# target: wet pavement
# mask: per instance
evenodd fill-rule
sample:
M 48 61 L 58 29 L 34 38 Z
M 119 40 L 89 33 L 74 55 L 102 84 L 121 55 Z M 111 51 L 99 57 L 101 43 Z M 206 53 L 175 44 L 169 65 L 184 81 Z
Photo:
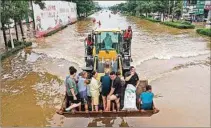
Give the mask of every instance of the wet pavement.
M 114 15 L 112 13 L 109 19 L 109 12 L 98 12 L 85 19 L 78 22 L 57 33 L 50 37 L 37 39 L 30 48 L 25 49 L 15 55 L 4 60 L 1 64 L 2 68 L 1 77 L 1 126 L 39 126 L 83 127 L 129 127 L 152 126 L 193 126 L 204 127 L 210 125 L 210 51 L 209 38 L 196 34 L 195 30 L 182 30 L 165 26 L 160 24 L 154 23 L 134 17 L 127 17 L 118 14 Z M 132 49 L 132 56 L 133 60 L 132 65 L 136 66 L 136 70 L 142 80 L 148 79 L 156 96 L 155 101 L 156 105 L 160 110 L 160 112 L 150 117 L 98 118 L 68 118 L 56 114 L 55 110 L 59 108 L 63 99 L 64 89 L 63 81 L 68 72 L 68 67 L 73 65 L 80 71 L 84 64 L 84 39 L 92 30 L 100 26 L 91 22 L 93 17 L 102 22 L 100 28 L 117 28 L 126 29 L 128 25 L 131 25 L 133 30 Z

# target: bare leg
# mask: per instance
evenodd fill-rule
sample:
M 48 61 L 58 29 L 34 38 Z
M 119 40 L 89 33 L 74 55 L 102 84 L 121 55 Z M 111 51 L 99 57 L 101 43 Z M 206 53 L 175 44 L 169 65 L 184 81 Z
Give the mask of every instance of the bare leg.
M 118 98 L 114 101 L 116 101 L 117 107 L 117 111 L 121 110 L 120 109 L 120 104 L 119 100 L 120 102 L 120 98 Z
M 82 103 L 79 107 L 79 111 L 81 111 L 82 105 Z
M 98 112 L 98 105 L 95 105 L 95 111 Z
M 85 104 L 85 111 L 88 112 L 88 104 Z
M 112 100 L 116 100 L 116 96 L 114 95 L 110 95 L 112 96 L 107 97 L 107 106 L 106 111 L 110 111 L 111 110 L 110 105 L 111 107 L 111 102 Z
M 92 111 L 94 111 L 94 105 L 92 100 Z
M 113 112 L 117 111 L 115 109 L 115 103 L 112 102 L 112 108 Z
M 104 112 L 105 110 L 107 105 L 107 101 L 105 96 L 102 96 L 103 104 Z
M 73 104 L 64 110 L 68 111 L 81 105 L 81 102 L 77 104 Z
M 106 111 L 110 111 L 110 107 L 111 101 L 109 100 L 107 100 L 107 104 Z

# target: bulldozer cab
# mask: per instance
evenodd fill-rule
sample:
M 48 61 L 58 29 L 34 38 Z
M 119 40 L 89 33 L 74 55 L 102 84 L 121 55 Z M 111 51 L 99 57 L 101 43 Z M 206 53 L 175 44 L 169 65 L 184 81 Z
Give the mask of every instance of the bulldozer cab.
M 124 31 L 119 29 L 98 29 L 92 31 L 92 35 L 94 42 L 94 44 L 92 50 L 92 54 L 88 56 L 85 56 L 86 66 L 83 70 L 88 72 L 97 71 L 100 75 L 98 76 L 102 76 L 107 70 L 116 72 L 118 71 L 123 75 L 126 70 L 129 69 L 130 64 L 128 56 L 124 55 L 124 50 L 123 43 L 124 45 L 123 36 Z
M 114 52 L 119 53 L 120 51 L 120 44 L 122 36 L 121 34 L 121 30 L 117 30 L 119 29 L 115 30 L 98 30 L 94 31 L 95 37 L 95 52 L 96 54 L 94 55 L 98 54 L 102 51 L 108 51 L 106 52 L 112 51 L 116 51 Z M 110 57 L 109 59 L 111 59 Z

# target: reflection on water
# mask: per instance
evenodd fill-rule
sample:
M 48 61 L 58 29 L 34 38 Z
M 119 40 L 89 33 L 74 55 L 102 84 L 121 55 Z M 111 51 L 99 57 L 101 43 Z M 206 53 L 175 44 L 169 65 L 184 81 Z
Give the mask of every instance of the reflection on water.
M 110 117 L 112 118 L 95 118 L 90 122 L 89 123 L 87 126 L 88 127 L 113 127 L 114 123 L 115 125 L 115 120 L 118 118 L 114 117 L 116 118 L 112 117 L 114 118 Z M 129 127 L 128 123 L 121 117 L 120 120 L 121 118 L 121 124 L 120 122 L 119 127 Z

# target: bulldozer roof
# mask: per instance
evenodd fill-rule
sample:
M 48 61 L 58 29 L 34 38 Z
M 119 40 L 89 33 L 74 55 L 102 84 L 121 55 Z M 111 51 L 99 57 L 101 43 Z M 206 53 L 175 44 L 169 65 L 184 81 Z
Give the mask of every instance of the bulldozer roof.
M 121 32 L 121 29 L 117 28 L 111 28 L 113 29 L 109 28 L 107 29 L 97 29 L 93 31 L 96 32 Z

